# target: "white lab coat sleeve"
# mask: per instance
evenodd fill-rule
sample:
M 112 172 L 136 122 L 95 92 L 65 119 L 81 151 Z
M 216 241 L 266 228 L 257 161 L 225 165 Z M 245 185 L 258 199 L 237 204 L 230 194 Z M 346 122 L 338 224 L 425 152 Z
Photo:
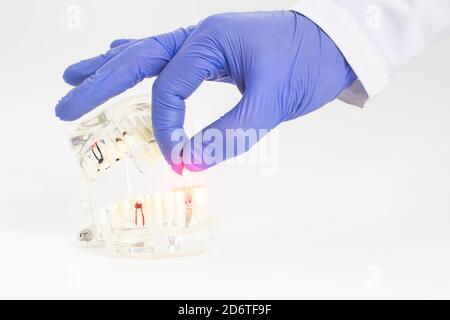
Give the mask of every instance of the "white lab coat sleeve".
M 323 31 L 327 33 L 341 51 L 356 74 L 358 78 L 350 87 L 342 92 L 338 98 L 348 103 L 362 107 L 368 99 L 379 93 L 387 83 L 389 79 L 410 61 L 421 53 L 435 41 L 450 33 L 450 0 L 300 0 L 290 9 L 307 17 L 318 25 Z

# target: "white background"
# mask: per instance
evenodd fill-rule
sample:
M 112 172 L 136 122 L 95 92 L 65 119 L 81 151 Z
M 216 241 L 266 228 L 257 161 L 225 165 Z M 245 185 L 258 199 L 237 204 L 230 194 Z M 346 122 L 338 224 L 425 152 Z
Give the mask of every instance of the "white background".
M 0 96 L 1 100 L 0 259 L 0 298 L 331 298 L 450 298 L 450 93 L 448 76 L 450 72 L 450 38 L 439 42 L 396 77 L 382 93 L 361 110 L 336 101 L 310 115 L 279 126 L 278 171 L 273 175 L 262 175 L 260 167 L 253 165 L 221 165 L 204 173 L 209 183 L 210 209 L 222 222 L 221 236 L 213 251 L 202 256 L 165 260 L 126 260 L 108 257 L 80 247 L 73 238 L 79 224 L 79 169 L 68 146 L 67 133 L 72 125 L 56 120 L 53 107 L 69 88 L 60 78 L 67 64 L 104 52 L 112 39 L 126 37 L 136 38 L 169 31 L 192 24 L 215 12 L 289 8 L 294 1 L 199 1 L 105 1 L 69 1 L 9 0 L 0 3 Z M 207 83 L 188 100 L 188 126 L 194 123 L 207 124 L 235 104 L 239 98 L 237 90 L 230 85 Z M 71 30 L 66 9 L 75 4 L 81 9 L 80 29 Z M 150 93 L 152 79 L 148 80 L 127 94 Z

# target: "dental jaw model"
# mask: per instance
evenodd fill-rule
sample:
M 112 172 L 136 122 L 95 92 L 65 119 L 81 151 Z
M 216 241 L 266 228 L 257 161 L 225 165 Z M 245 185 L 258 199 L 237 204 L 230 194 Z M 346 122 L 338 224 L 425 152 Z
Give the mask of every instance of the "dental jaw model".
M 206 190 L 204 186 L 192 185 L 186 180 L 167 186 L 168 179 L 161 178 L 161 173 L 168 170 L 163 160 L 153 134 L 149 101 L 149 97 L 135 97 L 122 102 L 92 118 L 79 124 L 70 137 L 70 142 L 82 169 L 82 209 L 87 227 L 77 234 L 77 239 L 90 245 L 108 247 L 121 256 L 144 257 L 167 257 L 200 253 L 207 250 L 211 245 L 216 235 L 216 224 L 214 219 L 206 213 Z

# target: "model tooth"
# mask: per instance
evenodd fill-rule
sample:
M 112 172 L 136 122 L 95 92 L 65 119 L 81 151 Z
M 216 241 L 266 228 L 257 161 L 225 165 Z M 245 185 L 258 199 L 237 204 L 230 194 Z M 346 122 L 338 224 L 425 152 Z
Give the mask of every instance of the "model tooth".
M 164 192 L 163 195 L 163 215 L 164 225 L 169 226 L 173 225 L 174 209 L 174 194 L 171 192 Z
M 129 150 L 131 150 L 136 142 L 132 134 L 133 133 L 127 132 L 129 131 L 124 131 L 121 140 L 122 138 L 122 141 L 126 146 Z
M 174 192 L 175 196 L 175 198 L 174 221 L 176 226 L 181 227 L 185 225 L 186 210 L 185 205 L 185 192 L 181 190 Z
M 143 208 L 146 220 L 146 224 L 151 225 L 152 223 L 154 213 L 154 209 L 153 200 L 151 196 L 146 196 L 143 201 Z
M 116 141 L 116 138 L 113 136 L 108 136 L 107 147 L 106 153 L 108 160 L 112 163 L 119 160 L 123 159 L 125 151 L 126 150 L 121 150 L 124 149 L 120 147 L 120 142 L 119 145 Z
M 129 227 L 130 225 L 134 225 L 134 211 L 132 215 L 132 213 L 131 206 L 132 208 L 131 201 L 128 199 L 120 202 L 119 207 L 120 214 L 121 220 L 121 225 L 124 227 Z
M 153 217 L 155 224 L 160 226 L 163 225 L 163 214 L 162 197 L 161 193 L 157 192 L 152 195 L 153 215 Z
M 143 202 L 144 198 L 141 196 L 137 196 L 139 197 L 134 198 L 132 202 L 133 202 L 134 212 L 134 222 L 135 226 L 143 226 L 143 228 L 146 224 L 146 215 L 143 206 Z
M 161 157 L 161 152 L 157 143 L 156 142 L 152 142 L 146 146 L 147 150 L 147 151 L 150 155 L 151 158 L 153 162 L 157 160 L 157 159 Z
M 114 143 L 117 149 L 122 153 L 128 153 L 130 149 L 128 147 L 123 140 L 122 136 L 121 138 L 117 137 L 118 138 L 114 138 Z
M 111 225 L 114 227 L 116 227 L 120 226 L 121 222 L 121 218 L 119 208 L 119 203 L 115 202 L 117 203 L 114 203 L 110 204 L 108 208 L 110 221 L 111 221 Z
M 110 168 L 111 164 L 110 163 L 107 159 L 104 159 L 102 163 L 99 164 L 98 168 L 99 170 L 97 171 L 102 172 Z
M 145 159 L 147 160 L 149 164 L 153 164 L 158 158 L 160 154 L 158 147 L 155 145 L 158 145 L 154 142 L 151 143 L 147 144 L 146 144 L 142 146 L 142 151 L 145 155 Z
M 196 221 L 200 221 L 204 219 L 206 214 L 205 209 L 206 211 L 206 201 L 207 197 L 206 190 L 204 187 L 197 187 L 193 189 L 193 195 L 192 199 L 193 203 L 193 211 L 195 215 L 195 219 Z
M 133 123 L 130 119 L 126 118 L 122 120 L 122 122 L 125 127 L 131 132 L 143 139 L 145 140 L 145 134 L 139 124 L 135 122 Z
M 150 136 L 151 139 L 154 140 L 154 134 L 152 126 L 152 120 L 150 116 L 143 116 L 140 118 L 142 122 L 143 122 L 146 129 L 149 132 Z
M 145 138 L 146 141 L 150 141 L 154 139 L 153 133 L 150 129 L 150 128 L 146 123 L 148 120 L 150 124 L 151 122 L 149 121 L 150 120 L 143 117 L 136 117 L 136 125 L 140 128 L 141 132 Z
M 193 193 L 193 188 L 186 188 L 185 191 L 185 196 L 184 200 L 185 208 L 185 226 L 188 227 L 193 223 L 196 218 L 195 216 L 196 214 L 194 206 Z
M 140 121 L 138 117 L 136 117 L 132 120 L 134 120 L 134 130 L 140 134 L 145 141 L 148 141 L 149 139 L 148 133 L 146 132 L 145 125 Z
M 96 179 L 99 173 L 98 163 L 96 159 L 92 159 L 90 155 L 87 155 L 82 161 L 81 166 L 88 177 L 92 180 Z
M 124 135 L 125 141 L 128 145 L 137 143 L 141 144 L 146 142 L 144 138 L 137 128 L 133 125 L 129 119 L 125 118 L 124 120 L 123 118 L 122 124 L 124 127 L 127 134 Z
M 153 162 L 153 160 L 149 152 L 148 151 L 147 146 L 144 144 L 135 149 L 132 155 L 133 159 L 137 165 L 139 167 L 140 167 L 139 163 L 140 164 L 145 166 L 145 164 L 152 164 Z
M 106 151 L 106 155 L 109 162 L 112 163 L 116 162 L 122 159 L 123 159 L 123 154 L 112 144 L 110 144 Z

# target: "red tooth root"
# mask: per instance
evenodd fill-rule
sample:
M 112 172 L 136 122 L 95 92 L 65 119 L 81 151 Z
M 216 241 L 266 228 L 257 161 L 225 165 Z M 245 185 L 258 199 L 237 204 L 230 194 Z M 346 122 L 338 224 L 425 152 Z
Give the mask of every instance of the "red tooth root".
M 135 205 L 135 223 L 136 227 L 138 224 L 137 220 L 138 214 L 138 210 L 140 210 L 140 212 L 142 220 L 142 226 L 145 226 L 145 218 L 142 206 L 142 203 L 136 202 Z

